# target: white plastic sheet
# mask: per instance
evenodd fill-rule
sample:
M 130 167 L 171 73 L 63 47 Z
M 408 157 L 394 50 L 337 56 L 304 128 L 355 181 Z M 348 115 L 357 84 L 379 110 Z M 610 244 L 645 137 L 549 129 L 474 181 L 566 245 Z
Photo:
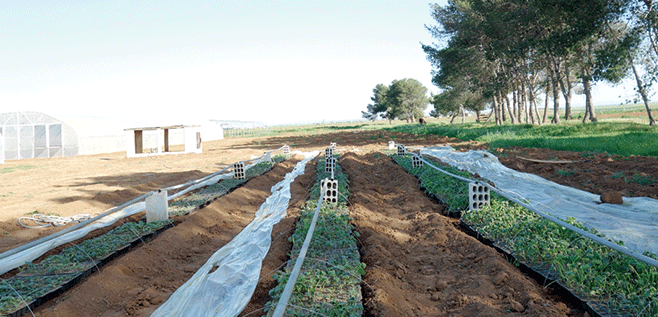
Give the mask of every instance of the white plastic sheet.
M 271 187 L 272 194 L 260 207 L 256 213 L 254 220 L 231 241 L 211 256 L 205 264 L 163 304 L 151 315 L 152 317 L 167 316 L 197 316 L 201 317 L 218 316 L 237 316 L 248 303 L 257 285 L 263 260 L 271 245 L 271 228 L 285 216 L 291 196 L 290 185 L 298 175 L 303 174 L 306 163 L 318 155 L 318 151 L 305 154 L 305 159 L 299 162 L 291 172 L 286 175 L 284 180 Z
M 118 220 L 145 211 L 145 202 L 141 201 L 133 204 L 121 210 L 104 217 L 84 227 L 58 237 L 34 246 L 30 248 L 7 257 L 0 261 L 0 275 L 9 271 L 35 259 L 52 249 L 59 246 L 86 236 L 91 231 L 111 225 Z M 221 180 L 231 178 L 234 174 L 232 173 L 217 174 L 210 177 L 200 179 L 198 182 L 190 182 L 186 184 L 168 188 L 163 190 L 168 190 L 191 184 L 190 186 L 181 191 L 169 196 L 167 200 L 171 201 L 193 190 L 217 183 Z M 244 168 L 246 170 L 261 162 L 269 160 L 268 155 L 263 155 Z
M 501 164 L 496 156 L 486 151 L 478 151 L 458 152 L 447 146 L 421 149 L 421 154 L 433 156 L 450 165 L 477 174 L 493 183 L 495 187 L 527 201 L 530 206 L 564 220 L 568 217 L 572 217 L 587 226 L 605 234 L 606 238 L 616 241 L 622 241 L 627 248 L 641 253 L 648 251 L 658 255 L 658 200 L 645 197 L 624 198 L 624 205 L 606 204 L 597 204 L 600 200 L 600 196 L 588 192 L 557 184 L 535 175 L 516 171 L 508 168 Z
M 127 207 L 121 210 L 100 219 L 86 226 L 58 237 L 42 243 L 20 252 L 7 257 L 0 262 L 0 275 L 9 271 L 35 259 L 52 249 L 63 244 L 76 240 L 85 236 L 90 232 L 97 229 L 105 227 L 110 225 L 119 219 L 141 212 L 145 210 L 145 202 L 138 202 Z

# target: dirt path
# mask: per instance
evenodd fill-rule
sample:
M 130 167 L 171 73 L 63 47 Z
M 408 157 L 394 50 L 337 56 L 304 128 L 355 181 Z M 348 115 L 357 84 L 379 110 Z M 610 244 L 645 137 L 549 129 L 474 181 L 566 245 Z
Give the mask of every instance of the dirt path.
M 419 190 L 417 180 L 386 156 L 379 153 L 360 155 L 348 152 L 339 162 L 350 179 L 351 213 L 357 230 L 360 234 L 360 248 L 362 259 L 367 265 L 363 286 L 365 297 L 366 316 L 570 316 L 571 311 L 565 304 L 551 298 L 547 291 L 521 273 L 494 250 L 481 244 L 475 239 L 455 228 L 455 220 L 441 215 L 441 209 Z

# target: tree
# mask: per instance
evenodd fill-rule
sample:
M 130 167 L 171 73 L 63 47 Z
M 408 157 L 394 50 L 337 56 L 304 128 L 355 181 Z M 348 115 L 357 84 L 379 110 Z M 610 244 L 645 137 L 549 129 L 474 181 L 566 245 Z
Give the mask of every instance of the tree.
M 388 112 L 393 114 L 400 119 L 414 122 L 416 118 L 419 118 L 423 116 L 423 112 L 427 107 L 429 103 L 429 99 L 427 96 L 427 88 L 422 85 L 419 81 L 409 78 L 398 80 L 394 80 L 391 85 L 387 95 L 387 99 L 389 106 Z
M 406 78 L 401 80 L 394 80 L 389 87 L 379 83 L 373 90 L 373 97 L 370 99 L 374 102 L 368 105 L 367 111 L 362 111 L 362 117 L 369 120 L 374 120 L 379 116 L 389 120 L 390 123 L 395 118 L 414 121 L 423 116 L 423 112 L 429 103 L 429 99 L 427 96 L 427 88 L 415 79 Z
M 372 104 L 368 104 L 366 112 L 362 111 L 362 117 L 368 120 L 373 121 L 377 119 L 377 117 L 387 118 L 391 121 L 394 117 L 389 119 L 387 115 L 387 110 L 388 106 L 387 101 L 387 95 L 389 91 L 389 87 L 385 85 L 381 84 L 377 84 L 373 91 L 373 97 L 371 97 Z
M 575 56 L 574 51 L 580 48 L 580 53 L 593 51 L 583 49 L 590 40 L 598 38 L 608 22 L 618 18 L 621 4 L 632 0 L 474 0 L 449 0 L 447 6 L 431 5 L 432 16 L 439 25 L 426 27 L 435 39 L 440 40 L 440 44 L 421 45 L 433 67 L 433 83 L 444 90 L 456 89 L 452 93 L 470 94 L 479 93 L 492 105 L 497 124 L 503 124 L 507 117 L 513 122 L 532 121 L 538 114 L 536 103 L 536 94 L 542 86 L 550 87 L 555 111 L 553 122 L 558 124 L 559 97 L 561 89 L 564 98 L 568 120 L 570 112 L 570 96 L 573 88 L 570 73 L 583 68 L 576 61 L 583 60 L 583 56 Z M 591 80 L 591 75 L 580 75 L 581 80 Z M 449 100 L 458 100 L 457 96 L 451 96 Z M 508 101 L 511 93 L 513 102 Z

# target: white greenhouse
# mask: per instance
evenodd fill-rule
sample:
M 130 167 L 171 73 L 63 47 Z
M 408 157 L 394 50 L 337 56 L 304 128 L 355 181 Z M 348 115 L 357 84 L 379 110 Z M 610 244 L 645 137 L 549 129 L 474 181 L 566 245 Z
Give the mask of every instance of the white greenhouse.
M 119 118 L 67 116 L 60 116 L 56 117 L 37 112 L 21 111 L 21 112 L 0 113 L 0 164 L 5 160 L 13 160 L 31 158 L 42 158 L 119 152 L 126 151 L 128 140 L 134 132 L 127 129 L 143 126 L 159 126 L 163 123 L 146 120 Z M 218 122 L 206 120 L 199 123 L 199 140 L 207 141 L 223 139 L 223 129 Z M 156 148 L 160 144 L 156 135 L 150 136 L 145 134 L 143 142 L 144 148 Z M 171 145 L 185 144 L 184 136 L 173 133 L 168 141 Z

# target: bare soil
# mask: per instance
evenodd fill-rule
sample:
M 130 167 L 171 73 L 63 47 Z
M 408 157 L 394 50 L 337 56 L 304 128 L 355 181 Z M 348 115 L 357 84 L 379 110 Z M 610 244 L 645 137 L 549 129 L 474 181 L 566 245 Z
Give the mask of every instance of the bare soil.
M 418 183 L 379 151 L 386 148 L 389 140 L 409 146 L 449 144 L 459 149 L 483 148 L 487 145 L 442 137 L 409 135 L 384 131 L 363 131 L 357 126 L 350 130 L 339 126 L 336 133 L 232 139 L 204 142 L 204 153 L 127 159 L 123 153 L 58 158 L 8 161 L 0 167 L 0 252 L 61 229 L 57 228 L 26 229 L 17 224 L 17 218 L 33 211 L 69 216 L 83 213 L 94 214 L 125 202 L 146 192 L 200 178 L 236 161 L 248 159 L 288 143 L 294 151 L 322 150 L 334 141 L 344 154 L 339 163 L 350 177 L 351 205 L 354 223 L 361 235 L 360 244 L 362 259 L 367 265 L 363 288 L 368 316 L 496 316 L 501 315 L 566 316 L 579 314 L 528 279 L 493 250 L 484 246 L 455 228 L 455 220 L 442 216 L 442 207 L 428 200 L 418 188 Z M 148 316 L 197 270 L 212 253 L 224 245 L 252 220 L 254 213 L 269 194 L 271 186 L 281 180 L 300 157 L 276 165 L 273 170 L 248 182 L 244 186 L 191 215 L 176 219 L 177 226 L 110 263 L 75 287 L 37 309 L 36 316 Z M 577 153 L 539 149 L 493 149 L 502 163 L 511 168 L 539 175 L 559 183 L 592 192 L 618 191 L 628 196 L 657 197 L 657 184 L 644 185 L 630 181 L 634 175 L 658 175 L 658 159 L 643 157 L 620 157 L 603 154 Z M 294 228 L 298 207 L 308 196 L 308 190 L 315 180 L 312 169 L 307 166 L 307 173 L 296 180 L 292 189 L 293 196 L 287 218 L 275 227 L 272 236 L 274 242 L 263 266 L 261 283 L 243 314 L 261 309 L 269 299 L 267 293 L 274 285 L 270 275 L 287 261 L 288 237 Z M 526 158 L 576 161 L 562 164 L 530 162 Z

